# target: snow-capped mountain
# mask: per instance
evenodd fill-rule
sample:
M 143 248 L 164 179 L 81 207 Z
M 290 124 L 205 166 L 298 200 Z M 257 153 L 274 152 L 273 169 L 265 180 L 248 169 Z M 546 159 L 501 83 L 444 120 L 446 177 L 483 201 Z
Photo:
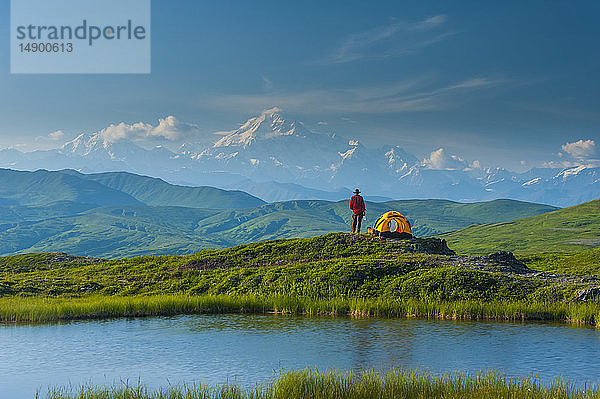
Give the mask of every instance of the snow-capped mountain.
M 56 151 L 56 155 L 62 155 L 66 164 L 61 168 L 70 168 L 89 172 L 121 170 L 146 174 L 164 168 L 168 170 L 174 167 L 182 167 L 175 153 L 162 146 L 158 146 L 148 149 L 143 148 L 128 140 L 111 141 L 104 138 L 100 132 L 95 134 L 82 134 L 61 146 Z
M 359 141 L 345 138 L 332 134 L 315 132 L 307 128 L 301 122 L 285 120 L 276 107 L 265 111 L 258 116 L 250 119 L 238 128 L 221 138 L 213 146 L 198 154 L 191 154 L 208 170 L 223 170 L 233 173 L 240 173 L 257 182 L 274 181 L 306 185 L 316 189 L 334 191 L 360 183 L 365 188 L 377 189 L 377 185 L 416 163 L 417 159 L 400 148 L 391 146 L 373 150 L 364 147 Z
M 306 138 L 314 134 L 304 127 L 301 123 L 294 121 L 288 121 L 282 118 L 279 113 L 279 109 L 275 107 L 262 112 L 260 116 L 254 117 L 245 122 L 241 127 L 222 138 L 215 143 L 213 147 L 229 147 L 233 146 L 246 148 L 256 142 L 283 136 L 286 137 L 294 136 L 300 138 Z
M 571 205 L 600 197 L 600 168 L 580 166 L 564 169 L 533 169 L 521 174 L 502 169 L 435 170 L 398 146 L 386 145 L 374 149 L 364 146 L 357 140 L 330 133 L 312 131 L 300 122 L 287 120 L 276 107 L 251 118 L 210 145 L 197 142 L 181 142 L 176 148 L 161 146 L 145 149 L 136 142 L 123 138 L 116 140 L 107 139 L 102 131 L 92 134 L 82 134 L 57 149 L 24 153 L 12 149 L 0 150 L 0 167 L 29 170 L 42 169 L 55 170 L 69 168 L 85 172 L 126 171 L 162 178 L 172 183 L 192 185 L 209 185 L 229 189 L 236 188 L 245 190 L 268 201 L 275 200 L 317 198 L 344 199 L 351 188 L 359 187 L 366 195 L 396 198 L 443 198 L 460 201 L 473 201 L 507 198 L 538 202 L 562 206 Z
M 347 141 L 331 134 L 316 133 L 308 129 L 300 122 L 284 120 L 276 108 L 264 111 L 260 116 L 250 119 L 238 129 L 225 136 L 215 143 L 213 147 L 204 152 L 199 159 L 206 162 L 218 160 L 227 170 L 245 168 L 247 176 L 260 180 L 283 180 L 293 182 L 299 179 L 321 179 L 323 172 L 327 170 L 340 158 L 339 153 L 348 149 Z
M 113 142 L 103 138 L 101 134 L 82 134 L 72 140 L 66 143 L 58 149 L 58 152 L 70 156 L 79 156 L 91 159 L 121 162 L 136 161 L 147 156 L 148 151 L 128 140 L 121 140 Z M 163 155 L 170 156 L 174 154 L 162 147 L 157 147 L 155 151 L 166 151 Z

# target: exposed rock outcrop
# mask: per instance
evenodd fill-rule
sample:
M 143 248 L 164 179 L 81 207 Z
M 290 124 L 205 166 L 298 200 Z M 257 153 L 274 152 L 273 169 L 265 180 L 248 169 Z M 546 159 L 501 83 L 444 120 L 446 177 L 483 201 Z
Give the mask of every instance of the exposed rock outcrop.
M 595 287 L 584 289 L 577 291 L 576 295 L 576 299 L 579 301 L 587 301 L 594 300 L 598 298 L 600 298 L 600 286 L 596 286 L 598 287 Z

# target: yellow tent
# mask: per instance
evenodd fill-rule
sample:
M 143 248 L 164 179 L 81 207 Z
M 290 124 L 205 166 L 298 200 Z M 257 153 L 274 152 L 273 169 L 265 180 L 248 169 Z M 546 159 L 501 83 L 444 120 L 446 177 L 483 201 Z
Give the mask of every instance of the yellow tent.
M 379 217 L 374 226 L 373 233 L 381 237 L 400 238 L 412 238 L 412 232 L 410 224 L 402 214 L 396 211 L 388 211 Z

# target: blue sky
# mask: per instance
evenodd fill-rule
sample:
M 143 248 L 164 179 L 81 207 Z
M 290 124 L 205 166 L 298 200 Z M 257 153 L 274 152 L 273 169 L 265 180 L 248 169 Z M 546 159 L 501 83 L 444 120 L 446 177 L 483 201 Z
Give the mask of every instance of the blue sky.
M 158 124 L 158 119 L 172 115 L 179 121 L 196 125 L 195 133 L 201 141 L 215 137 L 214 132 L 233 129 L 249 117 L 268 107 L 279 106 L 289 118 L 302 121 L 309 127 L 359 139 L 367 145 L 398 144 L 421 158 L 440 148 L 470 161 L 477 160 L 483 165 L 521 169 L 561 161 L 558 152 L 598 159 L 597 143 L 600 136 L 600 3 L 592 1 L 426 2 L 303 1 L 299 2 L 263 1 L 152 1 L 152 73 L 148 75 L 11 75 L 9 53 L 9 0 L 1 0 L 0 49 L 0 147 L 45 148 L 59 144 L 81 132 L 94 132 L 116 122 Z

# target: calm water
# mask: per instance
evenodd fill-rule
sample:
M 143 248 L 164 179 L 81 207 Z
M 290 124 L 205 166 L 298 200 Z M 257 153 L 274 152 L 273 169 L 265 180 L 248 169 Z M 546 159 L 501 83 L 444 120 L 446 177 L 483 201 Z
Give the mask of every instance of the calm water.
M 593 329 L 537 324 L 515 324 L 387 319 L 312 318 L 265 315 L 204 315 L 161 318 L 124 319 L 37 326 L 0 326 L 0 398 L 33 398 L 36 389 L 45 394 L 49 386 L 79 385 L 88 382 L 105 385 L 125 380 L 136 383 L 139 379 L 152 388 L 194 382 L 218 384 L 227 380 L 249 385 L 272 378 L 284 369 L 302 369 L 313 365 L 321 369 L 359 370 L 367 368 L 386 369 L 395 366 L 411 369 L 417 368 L 434 372 L 496 369 L 512 376 L 527 376 L 535 374 L 545 383 L 559 375 L 576 382 L 600 383 L 600 332 Z

